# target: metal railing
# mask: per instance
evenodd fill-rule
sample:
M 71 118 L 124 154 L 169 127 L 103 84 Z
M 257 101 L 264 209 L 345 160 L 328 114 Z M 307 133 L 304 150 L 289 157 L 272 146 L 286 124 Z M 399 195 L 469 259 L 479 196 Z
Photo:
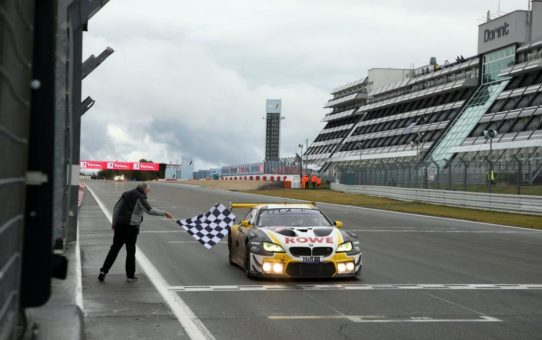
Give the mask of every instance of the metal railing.
M 362 194 L 406 201 L 413 201 L 426 203 L 437 204 L 474 209 L 488 210 L 530 214 L 542 215 L 542 196 L 522 195 L 496 194 L 473 192 L 438 190 L 411 188 L 388 187 L 376 186 L 354 185 L 346 185 L 338 183 L 332 183 L 331 188 L 333 190 L 350 193 Z
M 479 153 L 455 158 L 442 165 L 432 161 L 418 163 L 413 161 L 409 162 L 399 161 L 375 161 L 369 164 L 357 165 L 344 165 L 337 168 L 337 176 L 340 183 L 350 185 L 369 185 L 447 190 L 512 194 L 542 195 L 542 167 L 541 148 L 519 150 L 510 150 L 505 153 L 495 154 L 492 158 L 491 165 L 487 154 Z

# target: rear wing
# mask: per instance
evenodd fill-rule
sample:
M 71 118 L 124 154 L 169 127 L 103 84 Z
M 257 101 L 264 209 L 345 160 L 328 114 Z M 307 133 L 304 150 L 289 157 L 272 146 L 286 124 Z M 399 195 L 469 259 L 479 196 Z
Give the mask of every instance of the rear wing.
M 294 203 L 288 202 L 271 202 L 261 203 L 263 202 L 255 203 L 246 203 L 230 202 L 230 209 L 250 209 L 255 208 L 259 206 L 272 204 L 289 205 L 300 205 L 304 204 L 309 205 L 316 207 L 316 203 L 314 202 L 298 202 Z

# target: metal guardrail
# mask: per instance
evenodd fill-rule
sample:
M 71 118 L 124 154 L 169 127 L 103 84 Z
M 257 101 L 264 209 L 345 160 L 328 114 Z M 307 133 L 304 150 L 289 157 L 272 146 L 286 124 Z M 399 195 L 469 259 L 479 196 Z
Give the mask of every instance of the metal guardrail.
M 346 185 L 338 183 L 331 183 L 331 189 L 333 190 L 350 193 L 362 194 L 406 201 L 414 201 L 426 203 L 437 204 L 474 209 L 489 210 L 497 211 L 529 214 L 542 215 L 542 196 L 524 195 L 495 194 L 485 193 L 426 189 L 377 186 L 355 185 Z

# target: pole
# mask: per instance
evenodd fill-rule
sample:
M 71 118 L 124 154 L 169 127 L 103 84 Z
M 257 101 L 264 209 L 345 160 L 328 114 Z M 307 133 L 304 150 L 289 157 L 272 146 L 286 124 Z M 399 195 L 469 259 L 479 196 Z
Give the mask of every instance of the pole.
M 463 187 L 464 191 L 467 191 L 468 172 L 468 164 L 467 162 L 463 160 L 464 170 L 464 174 Z
M 309 138 L 305 139 L 305 144 L 307 152 L 309 148 L 308 142 L 308 139 Z M 307 174 L 308 171 L 308 162 L 305 162 L 305 168 L 306 168 L 305 170 Z
M 516 156 L 518 155 L 514 155 L 513 158 L 517 163 L 518 167 L 517 176 L 517 188 L 516 188 L 518 196 L 520 193 L 521 195 L 521 184 L 522 168 L 522 164 L 521 160 Z
M 301 145 L 300 158 L 300 176 L 302 176 L 303 168 L 303 145 Z M 301 177 L 300 178 L 301 180 Z
M 492 155 L 492 139 L 494 138 L 490 138 L 490 142 L 489 161 L 489 193 L 492 193 L 493 176 L 493 172 Z

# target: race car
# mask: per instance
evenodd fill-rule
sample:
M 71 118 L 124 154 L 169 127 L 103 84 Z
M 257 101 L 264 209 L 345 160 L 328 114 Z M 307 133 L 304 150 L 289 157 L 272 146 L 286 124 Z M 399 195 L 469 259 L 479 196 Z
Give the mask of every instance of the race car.
M 360 275 L 362 264 L 362 251 L 359 240 L 355 234 L 342 230 L 343 223 L 339 221 L 332 222 L 312 203 L 231 203 L 231 209 L 248 208 L 249 210 L 239 224 L 233 225 L 228 236 L 229 263 L 243 268 L 248 277 L 314 278 L 325 278 L 356 277 Z

